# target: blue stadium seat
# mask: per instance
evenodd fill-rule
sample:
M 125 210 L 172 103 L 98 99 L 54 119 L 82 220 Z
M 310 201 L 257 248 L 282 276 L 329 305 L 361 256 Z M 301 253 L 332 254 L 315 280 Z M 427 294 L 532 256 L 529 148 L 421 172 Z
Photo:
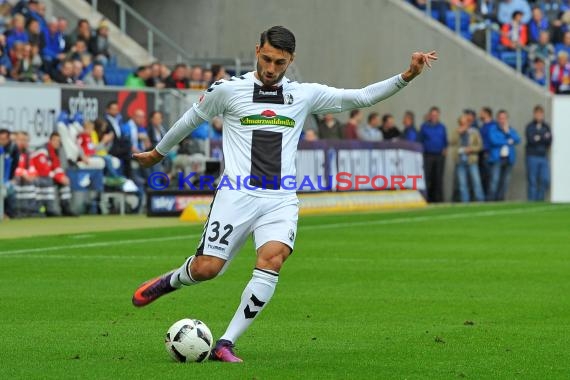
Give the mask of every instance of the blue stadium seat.
M 128 76 L 134 70 L 130 68 L 117 67 L 107 66 L 105 68 L 105 78 L 107 85 L 123 86 Z
M 496 57 L 500 59 L 500 34 L 498 31 L 492 30 L 491 33 L 491 54 Z
M 510 51 L 504 50 L 499 53 L 500 60 L 507 64 L 508 65 L 514 68 L 516 68 L 516 51 Z M 521 65 L 523 69 L 527 61 L 527 55 L 526 51 L 521 51 Z
M 432 9 L 431 12 L 431 17 L 436 20 L 439 20 L 440 12 L 438 10 Z
M 460 31 L 465 32 L 469 31 L 470 17 L 471 16 L 467 13 L 462 11 L 460 11 Z M 446 24 L 450 29 L 455 30 L 456 25 L 456 12 L 454 11 L 447 11 L 446 14 Z

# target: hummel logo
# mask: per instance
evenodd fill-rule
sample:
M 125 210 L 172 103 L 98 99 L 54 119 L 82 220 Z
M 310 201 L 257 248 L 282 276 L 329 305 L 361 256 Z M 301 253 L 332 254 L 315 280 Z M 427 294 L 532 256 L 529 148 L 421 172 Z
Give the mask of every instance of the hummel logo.
M 262 95 L 277 96 L 278 94 L 278 92 L 276 91 L 265 91 L 261 90 L 260 89 L 259 94 Z

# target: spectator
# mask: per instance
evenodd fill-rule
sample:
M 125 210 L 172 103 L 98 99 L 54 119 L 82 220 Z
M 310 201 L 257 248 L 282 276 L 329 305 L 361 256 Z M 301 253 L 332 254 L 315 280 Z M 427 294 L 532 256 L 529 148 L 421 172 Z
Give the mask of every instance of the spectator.
M 520 144 L 520 138 L 515 129 L 510 126 L 507 112 L 501 109 L 497 114 L 497 125 L 493 126 L 489 131 L 490 151 L 489 159 L 490 169 L 490 187 L 487 193 L 487 199 L 491 201 L 503 201 L 507 192 L 510 181 L 511 170 L 515 163 L 516 157 L 515 145 Z
M 202 80 L 207 88 L 208 87 L 213 83 L 213 74 L 211 69 L 204 69 L 203 72 L 202 76 Z
M 377 112 L 373 112 L 368 115 L 367 124 L 362 127 L 358 129 L 358 136 L 360 140 L 367 141 L 382 141 L 382 134 L 379 129 L 381 122 L 379 114 Z
M 418 133 L 415 124 L 415 116 L 413 112 L 408 110 L 409 111 L 405 111 L 402 122 L 403 126 L 403 138 L 408 141 L 417 142 L 418 138 Z
M 452 8 L 455 9 L 459 8 L 460 9 L 465 11 L 469 13 L 474 13 L 476 9 L 477 4 L 477 0 L 451 0 Z
M 440 120 L 440 111 L 438 107 L 432 107 L 429 112 L 427 121 L 422 124 L 419 134 L 419 142 L 421 142 L 424 148 L 424 162 L 427 190 L 427 194 L 428 202 L 443 202 L 443 180 L 445 164 L 445 157 L 448 144 L 446 129 L 445 125 Z
M 463 116 L 464 114 L 467 118 L 467 121 L 471 129 L 472 128 L 478 129 L 478 125 L 476 119 L 476 114 L 474 110 L 470 109 L 464 109 L 463 112 Z
M 6 45 L 6 39 L 4 35 L 0 33 L 0 84 L 4 82 L 7 76 L 8 77 L 12 67 L 11 61 L 9 57 L 8 51 Z
M 210 123 L 209 138 L 212 140 L 222 140 L 223 132 L 223 120 L 220 116 L 212 118 L 212 119 Z
M 479 117 L 482 123 L 479 131 L 483 146 L 479 154 L 479 158 L 478 162 L 483 191 L 487 191 L 489 187 L 490 177 L 489 155 L 490 149 L 489 131 L 497 125 L 493 118 L 493 112 L 491 108 L 487 107 L 482 107 L 479 113 Z
M 547 31 L 540 31 L 539 37 L 537 42 L 532 44 L 529 51 L 529 62 L 533 63 L 538 57 L 544 62 L 545 59 L 551 62 L 555 60 L 555 50 L 554 46 L 550 42 L 550 33 Z
M 15 213 L 16 217 L 23 217 L 36 215 L 38 211 L 36 199 L 36 190 L 37 170 L 33 164 L 33 157 L 29 150 L 29 135 L 25 132 L 18 132 L 16 136 L 16 142 L 19 154 L 18 161 L 14 174 L 14 186 L 16 203 L 15 206 Z
M 556 44 L 562 42 L 564 33 L 570 30 L 570 10 L 566 10 L 561 16 L 561 17 L 556 19 L 551 23 L 552 27 L 552 43 Z
M 155 110 L 150 115 L 148 127 L 147 131 L 150 143 L 150 147 L 153 148 L 157 145 L 159 141 L 163 138 L 167 131 L 163 124 L 163 116 L 162 112 Z
M 303 140 L 306 141 L 316 141 L 318 140 L 318 136 L 315 130 L 313 129 L 308 129 L 304 131 Z
M 564 33 L 562 43 L 558 43 L 555 47 L 556 53 L 559 53 L 560 51 L 564 51 L 570 55 L 570 31 L 568 31 Z
M 108 62 L 110 57 L 109 46 L 109 24 L 106 20 L 102 20 L 99 25 L 95 34 L 88 42 L 88 47 L 89 51 L 93 56 L 95 61 L 101 63 L 105 66 Z
M 121 121 L 122 119 L 117 101 L 112 101 L 107 104 L 105 116 L 105 120 L 110 125 L 109 132 L 113 134 L 112 144 L 109 148 L 109 153 L 120 160 L 123 169 L 123 173 L 127 178 L 131 178 L 132 173 L 130 164 L 131 158 L 131 141 L 130 136 L 123 133 L 121 126 Z
M 106 84 L 104 73 L 104 66 L 100 63 L 96 62 L 93 67 L 90 73 L 85 76 L 84 80 L 84 84 L 90 86 L 105 86 Z
M 7 47 L 9 51 L 16 42 L 20 42 L 24 43 L 29 42 L 29 37 L 25 29 L 25 18 L 20 14 L 16 14 L 13 18 L 12 22 L 13 26 L 11 30 L 7 34 Z
M 224 66 L 218 64 L 214 64 L 211 68 L 213 77 L 213 82 L 218 81 L 223 79 L 227 79 L 227 76 L 226 71 Z
M 531 18 L 531 9 L 529 4 L 527 0 L 505 0 L 500 2 L 498 8 L 498 20 L 500 24 L 508 24 L 515 12 L 520 12 L 522 17 L 521 18 L 521 22 L 524 24 L 528 24 Z
M 164 80 L 161 75 L 161 68 L 162 66 L 160 62 L 155 62 L 150 65 L 150 71 L 151 73 L 149 78 L 147 79 L 146 84 L 147 87 L 154 87 L 160 89 L 164 88 L 165 84 L 164 85 Z
M 14 206 L 16 202 L 14 190 L 14 179 L 15 171 L 18 165 L 19 159 L 19 152 L 15 143 L 10 138 L 10 131 L 6 129 L 0 129 L 0 145 L 4 150 L 5 158 L 11 160 L 11 164 L 5 177 L 9 181 L 4 183 L 5 190 L 6 192 L 3 200 L 4 204 L 4 209 L 5 215 L 9 218 L 14 218 L 16 215 Z M 0 182 L 4 180 L 4 178 L 0 178 Z
M 203 72 L 202 67 L 198 66 L 195 66 L 191 68 L 190 72 L 189 83 L 189 87 L 190 89 L 199 90 L 204 90 L 208 87 L 208 83 L 205 83 L 202 78 L 203 78 Z
M 41 79 L 40 68 L 42 65 L 41 59 L 38 55 L 34 55 L 34 51 L 29 43 L 24 43 L 21 54 L 18 54 L 16 61 L 13 65 L 11 76 L 13 80 L 24 82 L 36 82 Z
M 61 160 L 60 156 L 61 140 L 60 136 L 57 132 L 53 132 L 44 148 L 37 149 L 32 156 L 32 162 L 37 170 L 37 178 L 36 182 L 37 190 L 37 199 L 40 205 L 44 207 L 46 216 L 60 216 L 62 213 L 66 216 L 78 216 L 73 211 L 71 205 L 71 197 L 70 180 L 62 167 L 62 161 L 66 163 L 66 160 Z M 58 197 L 59 199 L 61 213 L 56 205 Z M 55 193 L 59 193 L 59 197 Z
M 322 120 L 319 121 L 318 126 L 318 135 L 320 139 L 325 139 L 338 140 L 343 138 L 343 131 L 341 123 L 331 114 L 325 114 Z
M 532 65 L 530 70 L 531 70 L 528 75 L 533 81 L 539 85 L 544 87 L 546 83 L 546 70 L 545 65 L 543 60 L 539 58 L 535 58 Z
M 548 151 L 552 141 L 552 137 L 550 127 L 544 120 L 544 110 L 542 106 L 538 105 L 534 107 L 534 118 L 527 126 L 525 131 L 526 139 L 526 162 L 528 187 L 527 188 L 528 201 L 544 201 L 546 191 L 549 187 L 550 179 L 550 172 L 548 158 Z
M 138 153 L 150 149 L 151 145 L 149 137 L 146 129 L 145 122 L 146 117 L 145 113 L 142 109 L 138 108 L 133 111 L 130 121 L 129 119 L 123 129 L 124 134 L 126 134 L 130 137 L 131 153 Z
M 56 71 L 56 66 L 59 61 L 63 61 L 66 56 L 65 52 L 66 44 L 63 34 L 59 30 L 59 25 L 57 19 L 52 19 L 48 24 L 48 30 L 44 34 L 45 46 L 42 50 L 42 57 L 48 73 L 53 76 Z
M 59 66 L 59 70 L 53 75 L 53 79 L 56 83 L 65 84 L 75 84 L 75 81 L 73 77 L 74 69 L 73 61 L 68 60 L 64 60 Z
M 84 41 L 87 46 L 89 46 L 89 43 L 92 37 L 92 32 L 91 27 L 87 19 L 80 19 L 77 23 L 76 29 L 74 31 L 69 37 L 69 44 L 68 48 L 74 45 L 77 40 L 80 39 Z
M 74 60 L 72 61 L 73 67 L 73 78 L 75 82 L 75 84 L 82 85 L 83 85 L 83 81 L 82 81 L 84 76 L 85 68 L 83 64 L 80 60 Z
M 77 165 L 82 168 L 92 168 L 103 169 L 106 177 L 117 179 L 121 178 L 117 170 L 120 166 L 120 161 L 115 157 L 108 154 L 108 148 L 111 144 L 113 139 L 113 134 L 106 131 L 107 125 L 105 121 L 98 118 L 95 122 L 85 121 L 84 126 L 84 130 L 79 134 L 77 143 L 81 148 L 81 159 Z
M 499 0 L 479 0 L 477 7 L 477 13 L 487 20 L 488 20 L 494 23 L 498 23 Z
M 45 33 L 47 30 L 47 23 L 45 17 L 46 8 L 45 4 L 40 2 L 36 0 L 28 0 L 28 13 L 26 17 L 28 24 L 31 20 L 35 20 L 38 24 L 41 33 Z
M 476 201 L 480 202 L 484 201 L 484 195 L 481 183 L 478 165 L 478 155 L 482 148 L 482 141 L 478 129 L 472 128 L 467 114 L 463 114 L 458 120 L 458 128 L 453 131 L 451 135 L 451 144 L 453 157 L 455 164 L 455 170 L 459 188 L 460 198 L 462 202 L 470 202 L 470 190 L 469 183 L 471 183 L 474 196 Z
M 528 25 L 528 29 L 529 41 L 531 43 L 535 43 L 539 42 L 541 32 L 549 32 L 549 24 L 548 19 L 543 16 L 543 11 L 538 7 L 532 8 L 532 18 Z
M 174 69 L 170 76 L 165 80 L 165 87 L 168 88 L 189 89 L 189 83 L 187 77 L 187 66 L 184 64 L 177 64 Z
M 380 129 L 383 136 L 383 140 L 390 140 L 399 138 L 401 134 L 399 130 L 396 128 L 394 118 L 391 114 L 384 114 L 382 118 L 382 124 Z
M 528 41 L 528 37 L 527 26 L 522 23 L 522 19 L 523 15 L 521 11 L 515 11 L 512 16 L 511 22 L 503 24 L 501 28 L 501 43 L 503 47 L 510 50 L 514 50 L 518 48 L 526 45 Z
M 359 109 L 355 109 L 350 111 L 349 118 L 347 122 L 344 127 L 344 139 L 358 139 L 358 131 L 359 127 L 362 122 L 362 111 Z
M 37 45 L 42 51 L 45 46 L 45 40 L 44 33 L 41 31 L 39 22 L 34 19 L 30 19 L 27 24 L 27 31 L 29 39 L 29 43 L 33 45 Z M 46 28 L 47 31 L 47 25 Z
M 57 30 L 62 37 L 63 41 L 62 49 L 63 51 L 67 51 L 72 44 L 71 43 L 70 36 L 68 33 L 68 21 L 67 19 L 63 17 L 59 17 L 58 19 L 57 17 L 57 26 L 58 24 Z
M 541 9 L 546 18 L 552 23 L 559 18 L 559 16 L 567 7 L 563 4 L 565 0 L 543 0 L 538 2 Z
M 146 81 L 151 77 L 151 72 L 149 66 L 139 66 L 135 72 L 129 74 L 127 78 L 125 83 L 125 87 L 136 88 L 142 88 L 146 87 Z
M 86 67 L 90 65 L 92 61 L 92 57 L 91 53 L 87 49 L 87 47 L 84 41 L 80 39 L 75 42 L 74 47 L 73 45 L 67 54 L 66 59 L 69 59 L 73 61 L 80 61 Z
M 558 59 L 556 63 L 551 67 L 551 91 L 558 94 L 570 94 L 570 64 L 568 61 L 569 54 L 564 51 L 560 51 L 557 55 Z

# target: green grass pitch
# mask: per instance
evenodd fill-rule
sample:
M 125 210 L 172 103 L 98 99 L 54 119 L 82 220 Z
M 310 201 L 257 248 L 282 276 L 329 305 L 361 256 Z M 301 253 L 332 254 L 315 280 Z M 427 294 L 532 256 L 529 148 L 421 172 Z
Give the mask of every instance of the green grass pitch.
M 225 275 L 207 283 L 177 291 L 140 310 L 131 306 L 131 294 L 141 282 L 181 264 L 184 258 L 193 253 L 202 228 L 198 225 L 0 240 L 0 379 L 78 378 L 249 379 L 460 379 L 570 379 L 570 205 L 503 204 L 495 205 L 436 207 L 415 211 L 305 217 L 300 220 L 295 252 L 286 264 L 271 303 L 238 342 L 237 352 L 246 362 L 242 365 L 209 362 L 202 364 L 181 364 L 171 361 L 163 345 L 165 331 L 175 321 L 188 316 L 204 320 L 219 338 L 236 309 L 243 288 L 249 279 L 256 258 L 249 241 Z

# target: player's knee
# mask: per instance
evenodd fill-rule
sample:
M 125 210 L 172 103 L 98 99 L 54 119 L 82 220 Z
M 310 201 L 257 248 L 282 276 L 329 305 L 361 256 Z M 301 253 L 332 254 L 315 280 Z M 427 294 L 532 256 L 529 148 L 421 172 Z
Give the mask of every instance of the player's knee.
M 291 250 L 289 247 L 281 243 L 277 243 L 275 244 L 271 244 L 271 246 L 263 246 L 259 251 L 257 260 L 256 267 L 263 269 L 268 269 L 277 272 L 279 272 L 289 254 L 290 254 Z
M 193 279 L 197 281 L 204 281 L 212 279 L 217 276 L 225 264 L 224 260 L 217 257 L 209 256 L 196 256 L 192 262 L 190 270 Z

